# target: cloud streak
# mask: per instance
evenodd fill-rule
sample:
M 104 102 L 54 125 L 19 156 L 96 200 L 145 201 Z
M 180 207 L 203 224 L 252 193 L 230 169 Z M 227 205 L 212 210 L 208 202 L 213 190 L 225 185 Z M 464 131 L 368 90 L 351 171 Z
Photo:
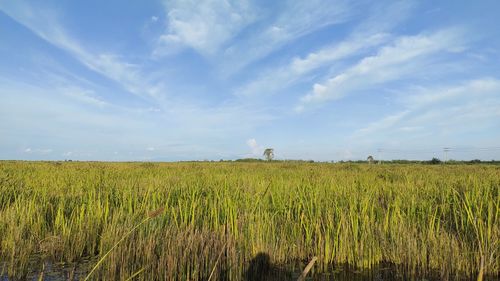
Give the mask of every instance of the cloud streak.
M 457 52 L 462 50 L 456 46 L 464 46 L 462 31 L 452 28 L 437 31 L 429 34 L 421 34 L 413 36 L 405 36 L 395 39 L 392 44 L 382 47 L 376 55 L 363 58 L 360 62 L 323 82 L 314 84 L 310 93 L 302 97 L 296 110 L 301 111 L 308 105 L 325 103 L 325 102 L 342 98 L 361 90 L 365 90 L 373 86 L 409 77 L 415 78 L 433 64 L 426 60 L 438 54 Z
M 388 34 L 380 33 L 365 37 L 358 36 L 346 40 L 338 44 L 332 45 L 311 53 L 302 58 L 296 56 L 289 64 L 276 69 L 272 69 L 267 71 L 256 79 L 236 90 L 236 95 L 247 96 L 253 96 L 274 93 L 284 89 L 297 82 L 309 73 L 322 67 L 326 67 L 337 61 L 342 60 L 357 55 L 370 48 L 378 45 L 390 38 Z
M 370 12 L 370 16 L 353 28 L 352 32 L 347 35 L 342 41 L 335 40 L 327 45 L 303 56 L 295 56 L 285 64 L 278 67 L 272 67 L 250 82 L 236 90 L 236 95 L 247 96 L 261 95 L 266 94 L 275 93 L 287 88 L 307 78 L 307 75 L 322 68 L 330 68 L 340 61 L 341 62 L 350 58 L 360 56 L 385 43 L 392 39 L 390 32 L 397 24 L 402 22 L 407 19 L 410 11 L 414 9 L 415 4 L 411 1 L 406 1 L 387 4 L 383 3 L 375 6 Z
M 18 22 L 26 27 L 39 37 L 51 44 L 66 51 L 88 68 L 119 84 L 127 91 L 143 98 L 157 98 L 166 92 L 165 88 L 161 88 L 161 84 L 156 84 L 150 81 L 150 78 L 142 74 L 139 66 L 125 61 L 119 55 L 108 52 L 93 52 L 83 47 L 82 43 L 72 37 L 68 33 L 57 20 L 58 14 L 41 10 L 35 12 L 32 7 L 25 2 L 21 1 L 14 3 L 2 2 L 1 10 Z
M 278 14 L 275 18 L 266 21 L 264 26 L 245 38 L 237 41 L 226 48 L 221 58 L 223 65 L 223 72 L 227 74 L 231 74 L 240 70 L 249 64 L 259 60 L 289 43 L 324 27 L 342 23 L 347 21 L 353 12 L 348 1 L 338 0 L 326 2 L 321 0 L 303 1 L 288 0 L 284 2 L 283 6 L 278 7 Z
M 428 88 L 421 88 L 414 90 L 412 94 L 404 96 L 401 101 L 406 108 L 399 112 L 392 114 L 386 116 L 357 131 L 353 137 L 357 138 L 372 134 L 379 134 L 396 129 L 404 133 L 410 133 L 424 129 L 429 130 L 436 127 L 444 128 L 453 126 L 466 127 L 464 124 L 470 124 L 479 120 L 487 121 L 483 125 L 490 123 L 500 116 L 500 95 L 500 80 L 490 77 L 486 77 L 463 82 L 458 85 L 439 86 Z M 404 91 L 411 92 L 411 88 Z M 474 130 L 474 126 L 469 129 Z

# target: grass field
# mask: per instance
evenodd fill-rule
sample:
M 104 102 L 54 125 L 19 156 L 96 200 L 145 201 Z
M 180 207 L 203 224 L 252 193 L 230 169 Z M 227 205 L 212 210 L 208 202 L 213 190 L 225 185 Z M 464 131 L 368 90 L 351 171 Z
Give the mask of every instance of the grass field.
M 476 278 L 482 269 L 485 276 L 497 276 L 500 269 L 500 167 L 484 165 L 394 165 L 291 163 L 145 163 L 23 162 L 0 161 L 0 272 L 12 279 L 25 277 L 31 272 L 42 272 L 42 264 L 73 264 L 84 261 L 92 265 L 122 238 L 126 237 L 103 261 L 91 278 L 103 280 L 125 280 L 138 272 L 133 280 L 207 280 L 212 273 L 211 280 L 242 280 L 253 258 L 262 253 L 268 254 L 273 264 L 300 267 L 315 255 L 319 258 L 311 274 L 317 275 L 339 266 L 369 269 L 388 262 L 407 274 L 424 275 L 436 271 L 444 278 Z M 161 213 L 148 219 L 149 213 L 162 207 Z M 141 220 L 145 222 L 125 237 Z

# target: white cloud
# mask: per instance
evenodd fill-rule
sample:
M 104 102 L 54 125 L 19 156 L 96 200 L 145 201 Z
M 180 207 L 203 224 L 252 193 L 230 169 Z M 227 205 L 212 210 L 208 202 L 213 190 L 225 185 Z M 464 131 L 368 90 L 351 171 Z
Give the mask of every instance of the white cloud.
M 53 150 L 48 148 L 42 149 L 39 148 L 35 149 L 30 148 L 26 148 L 25 150 L 24 148 L 24 152 L 30 154 L 36 154 L 45 155 L 49 154 L 53 152 Z
M 237 35 L 239 31 L 255 19 L 255 13 L 250 3 L 245 0 L 233 1 L 205 0 L 201 1 L 172 0 L 164 2 L 167 15 L 167 31 L 159 38 L 157 46 L 153 54 L 158 56 L 174 52 L 183 46 L 191 47 L 201 54 L 213 54 L 219 50 L 227 41 Z
M 334 62 L 340 60 L 356 55 L 367 49 L 378 45 L 388 39 L 390 35 L 383 33 L 379 33 L 369 36 L 354 36 L 340 43 L 331 45 L 314 52 L 310 53 L 303 58 L 297 57 L 293 58 L 291 62 L 286 65 L 279 68 L 274 68 L 267 71 L 256 79 L 236 91 L 236 94 L 245 96 L 260 95 L 266 93 L 271 93 L 284 88 L 295 82 L 306 74 L 321 67 L 330 65 Z
M 212 58 L 214 63 L 220 66 L 224 74 L 230 74 L 250 63 L 267 55 L 273 51 L 298 38 L 326 26 L 345 22 L 352 13 L 348 1 L 338 0 L 327 2 L 319 0 L 305 1 L 290 0 L 276 3 L 271 7 L 259 7 L 247 0 L 241 1 L 210 0 L 194 1 L 171 0 L 165 1 L 166 19 L 166 31 L 160 36 L 153 52 L 153 56 L 160 56 L 174 54 L 185 47 L 189 47 L 201 54 Z M 244 37 L 238 38 L 239 33 L 251 24 L 254 30 L 247 32 Z M 274 18 L 269 18 L 269 9 L 273 9 Z
M 253 138 L 252 139 L 248 139 L 246 143 L 250 148 L 252 152 L 251 151 L 252 156 L 260 157 L 262 155 L 263 151 L 263 147 L 259 145 L 258 145 L 257 141 Z
M 312 52 L 303 58 L 295 58 L 291 64 L 291 69 L 297 73 L 306 73 L 328 63 L 360 53 L 361 50 L 378 45 L 386 41 L 389 37 L 389 35 L 384 33 L 377 33 L 370 36 L 355 36 L 335 45 L 324 48 L 316 52 Z
M 317 51 L 310 53 L 303 58 L 295 58 L 289 67 L 296 73 L 306 73 L 337 60 L 360 54 L 370 48 L 378 46 L 383 43 L 387 42 L 391 37 L 389 31 L 407 18 L 416 4 L 412 1 L 399 1 L 401 2 L 380 3 L 376 3 L 372 11 L 369 11 L 369 16 L 358 25 L 354 29 L 347 38 L 339 43 L 336 42 Z
M 271 114 L 265 112 L 265 109 L 254 107 L 234 101 L 225 101 L 222 105 L 208 107 L 202 104 L 198 99 L 194 100 L 187 99 L 181 95 L 165 97 L 167 88 L 163 85 L 164 75 L 150 76 L 144 74 L 141 66 L 124 61 L 121 56 L 109 53 L 93 52 L 86 48 L 84 44 L 71 37 L 56 20 L 57 16 L 47 13 L 43 9 L 35 14 L 32 7 L 20 1 L 20 5 L 1 5 L 2 10 L 21 24 L 27 27 L 34 33 L 51 44 L 68 52 L 83 64 L 89 68 L 116 82 L 126 90 L 140 97 L 144 98 L 153 105 L 150 114 L 156 114 L 157 118 L 163 120 L 162 125 L 171 124 L 182 131 L 186 135 L 213 134 L 240 132 L 252 128 L 263 122 L 272 118 Z M 77 87 L 63 79 L 55 83 L 59 92 L 82 102 L 99 106 L 107 106 L 106 102 L 95 91 L 82 87 Z M 126 113 L 134 113 L 131 109 Z M 112 109 L 119 109 L 113 105 Z M 91 118 L 92 122 L 97 118 Z M 244 5 L 241 3 L 233 5 Z
M 421 34 L 413 36 L 406 36 L 397 38 L 393 43 L 380 49 L 376 55 L 365 58 L 355 65 L 321 83 L 314 84 L 312 91 L 301 98 L 300 109 L 309 104 L 319 104 L 327 101 L 341 98 L 349 94 L 377 85 L 411 76 L 415 76 L 430 66 L 426 61 L 430 56 L 443 52 L 454 52 L 457 48 L 463 44 L 462 39 L 462 32 L 457 29 L 445 29 L 429 34 Z
M 397 113 L 391 114 L 381 119 L 370 124 L 367 127 L 357 130 L 352 137 L 357 138 L 369 135 L 382 135 L 387 134 L 395 128 L 405 134 L 421 131 L 424 129 L 429 130 L 436 127 L 445 128 L 458 127 L 465 129 L 473 130 L 478 126 L 490 124 L 494 120 L 500 116 L 500 79 L 486 77 L 463 82 L 457 85 L 447 86 L 436 86 L 427 88 L 421 87 L 415 90 L 410 94 L 405 94 L 401 101 L 405 109 Z M 404 89 L 405 93 L 413 91 L 410 89 Z M 478 123 L 474 126 L 467 127 L 468 125 Z
M 311 52 L 302 57 L 297 56 L 288 61 L 284 64 L 277 67 L 273 66 L 265 71 L 255 79 L 237 90 L 236 95 L 250 96 L 273 93 L 283 89 L 291 85 L 304 80 L 304 76 L 318 69 L 325 67 L 332 67 L 336 62 L 356 56 L 362 55 L 376 47 L 389 41 L 392 37 L 390 30 L 408 18 L 411 10 L 412 11 L 415 5 L 414 1 L 400 1 L 402 2 L 380 3 L 375 3 L 368 13 L 370 15 L 359 24 L 341 41 L 335 40 L 326 46 Z M 345 13 L 348 14 L 348 9 L 345 7 Z

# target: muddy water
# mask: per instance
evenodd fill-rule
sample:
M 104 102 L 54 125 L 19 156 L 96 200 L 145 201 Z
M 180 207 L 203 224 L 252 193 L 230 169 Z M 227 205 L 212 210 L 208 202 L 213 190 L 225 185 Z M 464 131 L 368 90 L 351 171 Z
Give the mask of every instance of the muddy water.
M 90 262 L 85 260 L 77 264 L 51 263 L 47 262 L 40 265 L 40 263 L 34 264 L 31 263 L 31 270 L 25 274 L 27 275 L 15 278 L 8 278 L 7 274 L 0 275 L 0 281 L 32 280 L 37 281 L 41 279 L 47 281 L 79 280 L 83 279 L 86 275 L 90 266 Z M 1 274 L 2 270 L 7 271 L 7 269 L 0 264 L 0 272 Z

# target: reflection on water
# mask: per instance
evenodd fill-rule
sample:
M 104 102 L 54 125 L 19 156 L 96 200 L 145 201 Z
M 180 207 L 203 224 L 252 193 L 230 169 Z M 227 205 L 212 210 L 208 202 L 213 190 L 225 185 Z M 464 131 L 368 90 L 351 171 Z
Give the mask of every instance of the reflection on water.
M 356 270 L 346 265 L 340 266 L 332 266 L 328 273 L 316 274 L 310 273 L 306 279 L 312 281 L 390 281 L 417 280 L 421 281 L 456 280 L 475 280 L 477 279 L 458 274 L 451 274 L 444 277 L 440 272 L 434 271 L 414 269 L 414 272 L 427 272 L 418 274 L 409 274 L 405 266 L 400 266 L 390 263 L 383 263 L 369 270 Z M 243 280 L 248 281 L 296 281 L 302 270 L 306 265 L 308 261 L 304 261 L 298 264 L 290 265 L 278 265 L 271 262 L 270 256 L 266 253 L 258 253 L 251 261 L 245 273 Z M 483 278 L 485 280 L 500 280 L 499 276 L 491 276 Z
M 293 280 L 293 273 L 280 267 L 276 266 L 271 263 L 269 255 L 266 253 L 258 253 L 250 262 L 248 268 L 245 273 L 244 278 L 245 281 L 255 281 L 278 280 Z
M 8 278 L 6 272 L 5 274 L 6 268 L 0 262 L 0 281 L 4 281 L 31 280 L 36 281 L 40 280 L 49 281 L 74 281 L 83 279 L 88 271 L 90 265 L 90 261 L 84 260 L 76 264 L 62 264 L 46 262 L 41 264 L 39 263 L 30 262 L 31 266 L 31 270 L 23 276 L 18 276 L 15 278 Z
M 443 276 L 438 272 L 429 272 L 419 275 L 406 274 L 404 268 L 404 267 L 388 263 L 381 264 L 369 270 L 355 270 L 347 266 L 333 266 L 327 273 L 315 274 L 313 269 L 305 279 L 311 281 L 388 281 L 411 280 L 431 281 L 438 280 L 475 280 L 475 278 L 467 277 L 455 274 L 447 276 Z M 272 263 L 270 256 L 266 253 L 260 252 L 249 263 L 242 277 L 242 281 L 296 281 L 308 261 L 299 262 L 292 265 L 280 265 Z M 49 281 L 80 280 L 84 278 L 92 262 L 84 261 L 77 264 L 70 265 L 46 263 L 42 265 L 33 265 L 31 272 L 21 277 L 9 279 L 5 273 L 5 269 L 0 262 L 0 281 L 29 280 L 38 281 L 42 273 L 43 280 Z M 500 280 L 500 275 L 487 277 L 482 280 Z M 415 270 L 419 273 L 424 271 Z

